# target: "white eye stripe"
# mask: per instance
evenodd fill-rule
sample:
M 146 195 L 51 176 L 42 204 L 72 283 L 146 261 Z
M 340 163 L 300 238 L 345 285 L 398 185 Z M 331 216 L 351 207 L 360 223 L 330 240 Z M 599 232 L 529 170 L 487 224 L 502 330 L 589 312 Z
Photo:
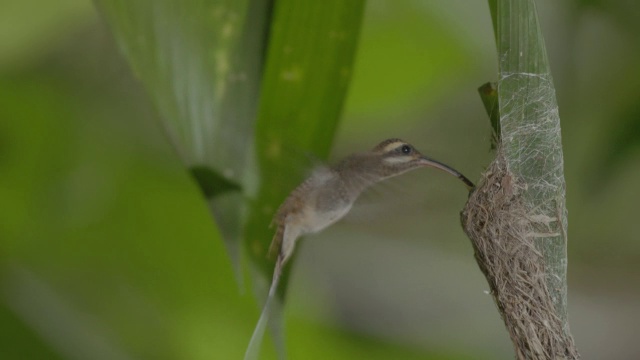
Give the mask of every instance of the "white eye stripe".
M 405 163 L 409 162 L 413 160 L 413 158 L 409 156 L 403 156 L 397 157 L 399 156 L 395 156 L 393 157 L 387 157 L 383 159 L 383 163 L 384 162 L 388 164 L 394 164 Z
M 397 141 L 388 144 L 384 147 L 382 151 L 385 152 L 390 152 L 394 150 L 399 147 L 399 146 L 405 144 L 402 142 Z

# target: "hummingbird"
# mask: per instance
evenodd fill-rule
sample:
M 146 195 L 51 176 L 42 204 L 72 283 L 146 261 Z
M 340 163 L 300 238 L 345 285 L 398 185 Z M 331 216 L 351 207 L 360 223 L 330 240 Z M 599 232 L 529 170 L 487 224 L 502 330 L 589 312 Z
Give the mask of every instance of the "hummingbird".
M 303 235 L 320 232 L 345 216 L 361 193 L 373 184 L 418 168 L 431 167 L 444 171 L 460 179 L 470 192 L 475 185 L 458 171 L 440 162 L 422 155 L 414 146 L 397 138 L 391 138 L 381 142 L 369 151 L 352 154 L 331 167 L 323 166 L 316 168 L 309 177 L 291 192 L 276 212 L 271 225 L 277 227 L 267 254 L 276 260 L 271 284 L 265 305 L 246 352 L 245 360 L 255 359 L 263 336 L 272 300 L 275 296 L 283 268 L 293 253 L 297 240 Z

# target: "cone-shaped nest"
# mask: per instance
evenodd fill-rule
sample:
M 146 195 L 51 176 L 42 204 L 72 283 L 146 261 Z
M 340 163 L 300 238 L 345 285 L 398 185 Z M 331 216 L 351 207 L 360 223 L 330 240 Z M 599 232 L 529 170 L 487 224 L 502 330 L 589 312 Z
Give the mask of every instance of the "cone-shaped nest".
M 508 171 L 506 160 L 499 149 L 496 158 L 484 174 L 478 186 L 470 196 L 465 208 L 461 214 L 462 225 L 473 245 L 476 259 L 490 286 L 492 294 L 513 342 L 516 352 L 517 359 L 578 359 L 579 355 L 570 334 L 564 331 L 564 323 L 557 314 L 545 280 L 544 255 L 535 247 L 535 239 L 542 235 L 534 230 L 534 221 L 539 221 L 532 209 L 527 209 L 523 200 L 526 184 Z

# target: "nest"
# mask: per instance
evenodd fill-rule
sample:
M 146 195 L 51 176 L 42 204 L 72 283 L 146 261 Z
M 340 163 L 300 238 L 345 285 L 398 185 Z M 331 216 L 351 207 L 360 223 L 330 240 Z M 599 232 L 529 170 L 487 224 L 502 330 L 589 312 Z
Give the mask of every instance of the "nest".
M 535 247 L 535 240 L 542 235 L 534 229 L 534 223 L 538 217 L 526 208 L 523 198 L 526 185 L 508 171 L 504 157 L 499 150 L 496 158 L 484 174 L 477 189 L 471 194 L 468 202 L 461 215 L 462 225 L 473 245 L 476 259 L 490 286 L 491 292 L 515 347 L 517 359 L 580 359 L 571 336 L 561 317 L 557 314 L 555 306 L 547 286 L 544 257 L 540 250 Z

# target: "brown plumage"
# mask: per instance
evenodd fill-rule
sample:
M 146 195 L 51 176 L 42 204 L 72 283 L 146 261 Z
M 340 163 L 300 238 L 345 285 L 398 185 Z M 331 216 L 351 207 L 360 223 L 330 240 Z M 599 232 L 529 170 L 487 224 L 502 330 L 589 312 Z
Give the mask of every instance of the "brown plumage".
M 296 241 L 301 236 L 323 230 L 346 215 L 357 198 L 365 189 L 375 183 L 417 168 L 429 166 L 443 170 L 461 179 L 470 190 L 474 185 L 461 174 L 448 166 L 424 156 L 409 144 L 399 139 L 393 138 L 381 142 L 370 151 L 354 154 L 347 157 L 332 167 L 319 167 L 305 181 L 292 191 L 279 208 L 271 223 L 277 227 L 269 249 L 269 256 L 277 256 L 272 282 L 264 309 L 245 355 L 245 360 L 256 358 L 266 324 L 270 306 L 275 294 L 283 268 L 293 253 Z
M 278 262 L 286 262 L 291 254 L 288 250 L 293 250 L 293 244 L 287 247 L 282 247 L 287 226 L 301 226 L 298 236 L 321 230 L 344 216 L 361 192 L 374 183 L 419 167 L 430 166 L 449 172 L 462 180 L 470 189 L 474 185 L 461 174 L 446 165 L 425 157 L 410 145 L 400 139 L 392 138 L 381 142 L 370 151 L 351 155 L 332 167 L 323 167 L 319 168 L 287 197 L 274 216 L 272 224 L 277 227 L 268 252 L 269 257 L 279 257 Z M 320 221 L 312 224 L 307 221 L 310 217 Z M 330 214 L 325 217 L 316 214 Z
M 275 260 L 279 254 L 283 235 L 284 235 L 285 225 L 287 215 L 292 214 L 300 213 L 304 205 L 304 197 L 308 189 L 311 185 L 313 175 L 293 190 L 290 194 L 280 206 L 273 218 L 271 223 L 271 227 L 275 226 L 276 230 L 268 251 L 268 257 Z

